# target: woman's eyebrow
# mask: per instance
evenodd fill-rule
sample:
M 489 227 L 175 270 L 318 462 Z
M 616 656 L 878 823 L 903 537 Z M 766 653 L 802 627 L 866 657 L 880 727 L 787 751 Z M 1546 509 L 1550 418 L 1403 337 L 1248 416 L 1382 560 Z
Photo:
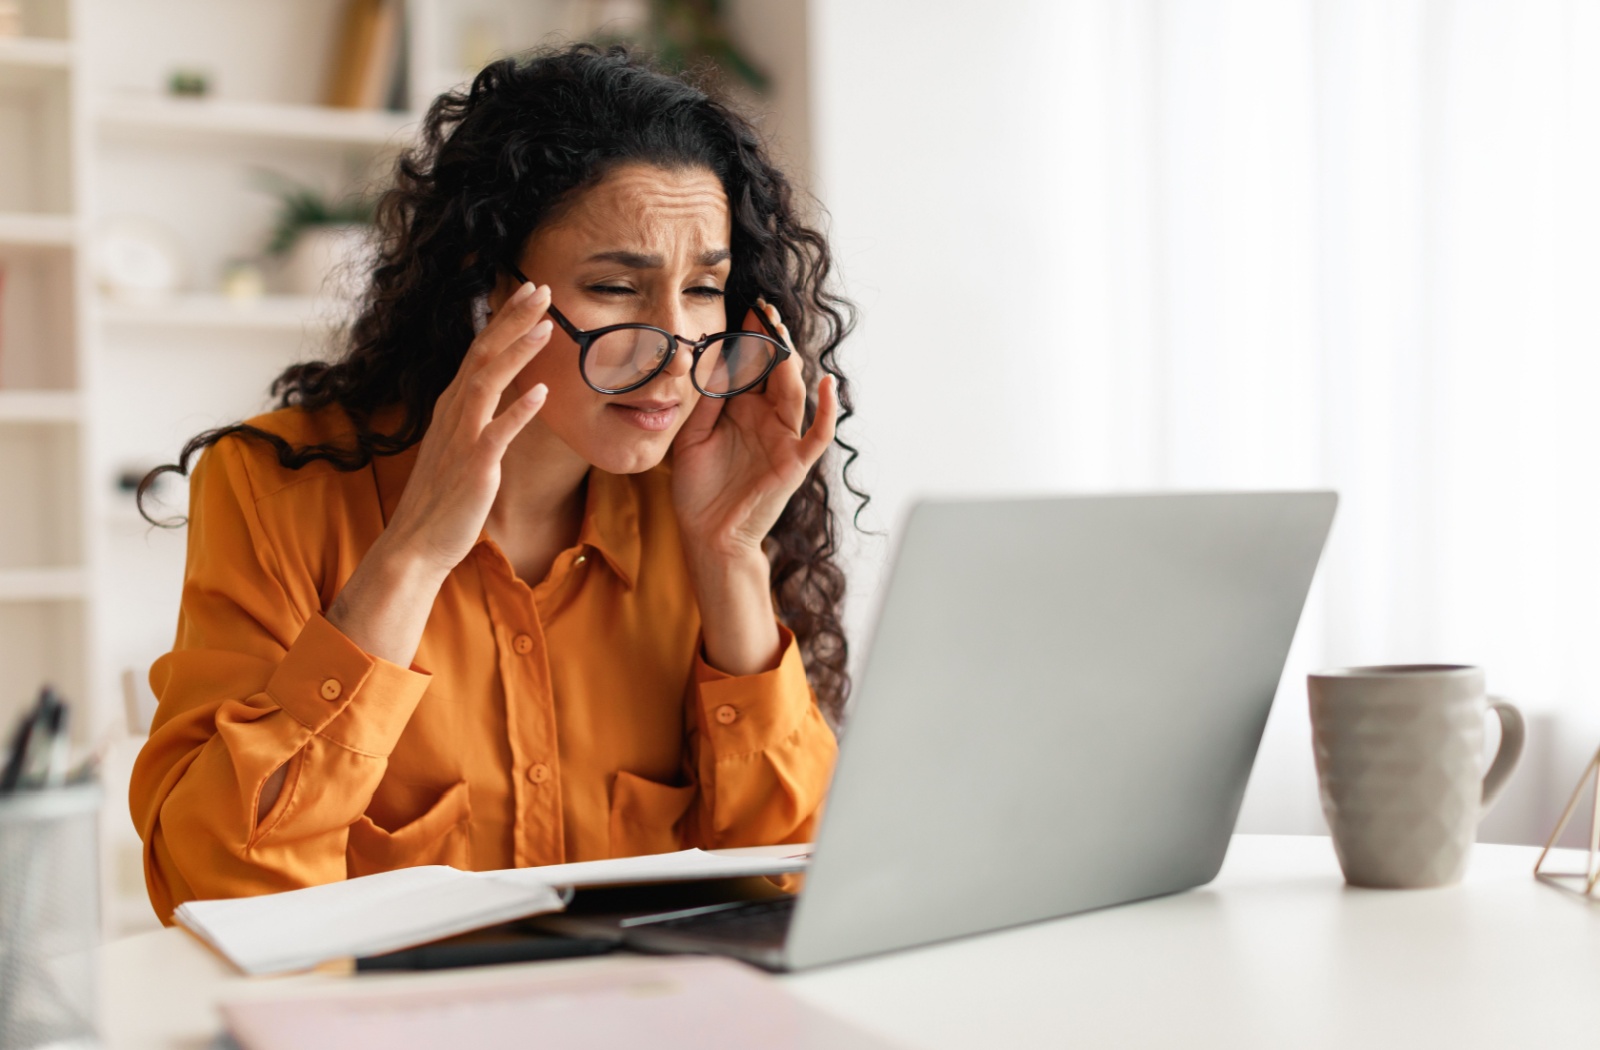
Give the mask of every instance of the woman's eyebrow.
M 640 253 L 624 250 L 611 250 L 589 256 L 584 262 L 606 262 L 618 264 L 631 269 L 658 269 L 664 267 L 664 261 L 661 255 Z M 702 253 L 697 260 L 698 265 L 706 267 L 717 265 L 731 258 L 731 251 L 726 248 L 719 248 Z

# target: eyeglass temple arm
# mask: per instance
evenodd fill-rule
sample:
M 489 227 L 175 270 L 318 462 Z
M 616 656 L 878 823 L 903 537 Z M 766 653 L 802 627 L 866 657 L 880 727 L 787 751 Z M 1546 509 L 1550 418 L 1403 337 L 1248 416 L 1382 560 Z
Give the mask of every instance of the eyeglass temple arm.
M 547 314 L 563 329 L 570 338 L 581 346 L 585 345 L 586 334 L 571 323 L 552 303 L 546 307 Z M 507 264 L 507 269 L 522 285 L 534 283 L 514 264 Z

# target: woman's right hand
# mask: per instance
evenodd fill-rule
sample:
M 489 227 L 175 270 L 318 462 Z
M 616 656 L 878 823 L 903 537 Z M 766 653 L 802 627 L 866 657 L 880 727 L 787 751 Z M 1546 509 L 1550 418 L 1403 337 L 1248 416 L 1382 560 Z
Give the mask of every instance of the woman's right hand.
M 329 621 L 364 651 L 405 667 L 411 663 L 438 591 L 451 570 L 467 556 L 479 537 L 500 487 L 502 458 L 510 444 L 543 405 L 547 392 L 542 383 L 501 405 L 514 378 L 550 340 L 551 322 L 544 316 L 550 301 L 550 287 L 522 284 L 508 298 L 474 340 L 452 382 L 438 398 L 409 479 L 385 531 L 354 572 L 327 613 Z

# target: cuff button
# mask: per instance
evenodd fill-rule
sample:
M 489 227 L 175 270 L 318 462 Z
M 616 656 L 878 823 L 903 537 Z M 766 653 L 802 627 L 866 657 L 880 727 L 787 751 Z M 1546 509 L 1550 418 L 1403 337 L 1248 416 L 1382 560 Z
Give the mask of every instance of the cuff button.
M 332 701 L 338 700 L 342 694 L 342 685 L 338 680 L 330 678 L 324 681 L 320 688 L 320 694 L 325 700 Z
M 718 707 L 715 712 L 715 717 L 718 722 L 723 725 L 729 725 L 736 721 L 738 717 L 738 712 L 736 708 L 731 705 L 724 704 Z

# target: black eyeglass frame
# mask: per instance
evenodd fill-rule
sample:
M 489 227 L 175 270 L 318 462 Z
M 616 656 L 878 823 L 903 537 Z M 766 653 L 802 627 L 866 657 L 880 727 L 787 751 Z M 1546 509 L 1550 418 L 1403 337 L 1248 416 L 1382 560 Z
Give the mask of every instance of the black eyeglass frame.
M 580 375 L 590 388 L 604 395 L 619 395 L 639 389 L 647 385 L 666 369 L 676 354 L 681 343 L 693 353 L 689 375 L 692 383 L 702 396 L 718 399 L 730 398 L 749 391 L 763 384 L 775 368 L 788 358 L 792 353 L 761 309 L 752 309 L 761 325 L 770 335 L 741 331 L 724 331 L 704 336 L 696 342 L 655 326 L 639 323 L 622 323 L 591 330 L 580 329 L 567 319 L 552 302 L 545 311 L 578 346 Z M 660 334 L 668 340 L 668 350 L 654 369 L 641 380 L 623 387 L 607 388 L 594 383 L 587 374 L 586 363 L 591 346 L 602 336 L 621 330 L 644 330 Z M 698 365 L 704 351 L 714 342 L 735 337 L 758 339 L 772 344 L 777 351 L 757 378 L 735 389 L 721 393 L 710 392 L 701 387 L 697 377 Z M 508 271 L 523 284 L 533 283 L 514 265 L 507 264 Z

